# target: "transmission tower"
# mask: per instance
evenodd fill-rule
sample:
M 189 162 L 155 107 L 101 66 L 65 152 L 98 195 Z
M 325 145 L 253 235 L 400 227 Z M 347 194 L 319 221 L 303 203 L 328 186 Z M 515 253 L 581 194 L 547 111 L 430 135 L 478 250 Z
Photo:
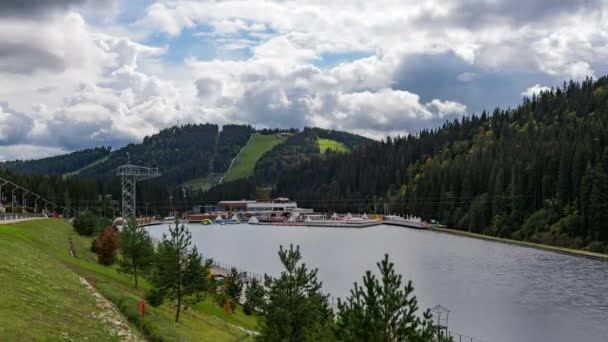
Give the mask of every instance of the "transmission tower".
M 122 177 L 122 215 L 123 219 L 134 218 L 136 215 L 136 182 L 161 176 L 157 168 L 150 168 L 133 165 L 128 160 L 128 163 L 117 168 L 116 171 L 116 175 Z

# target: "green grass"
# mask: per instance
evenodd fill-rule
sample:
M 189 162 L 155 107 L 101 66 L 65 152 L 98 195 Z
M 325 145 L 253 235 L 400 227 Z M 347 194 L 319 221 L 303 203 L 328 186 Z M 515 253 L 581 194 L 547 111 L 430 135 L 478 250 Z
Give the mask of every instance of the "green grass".
M 62 262 L 53 256 L 56 250 L 63 247 L 67 251 L 67 238 L 62 241 L 61 246 L 52 244 L 50 249 L 40 247 L 39 242 L 40 236 L 32 236 L 29 231 L 24 232 L 21 228 L 24 224 L 0 226 L 0 288 L 0 339 L 8 341 L 55 340 L 72 339 L 78 341 L 86 339 L 93 341 L 114 341 L 109 336 L 106 325 L 91 316 L 101 313 L 96 307 L 94 299 L 80 282 L 76 275 L 64 266 Z
M 285 138 L 274 135 L 267 135 L 255 134 L 247 146 L 245 146 L 234 163 L 232 167 L 224 177 L 224 182 L 226 182 L 248 177 L 252 175 L 257 161 L 261 158 L 263 154 L 270 150 L 275 146 L 285 140 Z
M 0 336 L 9 336 L 11 340 L 48 340 L 63 339 L 58 333 L 66 332 L 76 340 L 108 340 L 103 323 L 91 319 L 91 312 L 96 312 L 94 301 L 77 279 L 77 274 L 95 283 L 98 291 L 117 306 L 136 328 L 143 328 L 149 340 L 166 341 L 234 341 L 253 340 L 245 332 L 230 325 L 232 324 L 254 331 L 257 325 L 256 316 L 245 316 L 240 307 L 234 315 L 225 314 L 213 302 L 212 297 L 182 312 L 179 323 L 174 323 L 175 305 L 169 301 L 158 308 L 147 306 L 145 320 L 141 320 L 136 304 L 150 287 L 149 283 L 140 278 L 139 289 L 134 289 L 132 277 L 120 273 L 113 267 L 106 267 L 96 263 L 95 255 L 89 251 L 91 239 L 77 235 L 69 224 L 55 218 L 21 223 L 9 226 L 0 226 L 0 257 L 4 262 L 0 267 L 0 283 L 3 287 L 0 296 Z M 68 254 L 68 241 L 72 237 L 76 258 Z M 35 305 L 29 308 L 28 302 Z
M 327 150 L 332 150 L 338 152 L 346 153 L 350 152 L 349 148 L 342 143 L 334 140 L 321 138 L 317 138 L 320 150 L 320 151 L 323 155 Z
M 210 174 L 204 177 L 193 179 L 186 182 L 185 183 L 186 186 L 191 186 L 194 188 L 198 189 L 205 190 L 205 191 L 216 185 L 220 178 L 221 178 L 221 174 L 215 173 L 210 173 Z

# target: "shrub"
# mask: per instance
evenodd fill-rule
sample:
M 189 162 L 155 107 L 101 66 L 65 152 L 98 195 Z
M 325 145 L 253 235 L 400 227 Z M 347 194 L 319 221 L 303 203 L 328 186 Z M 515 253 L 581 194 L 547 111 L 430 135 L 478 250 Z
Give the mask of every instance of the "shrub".
M 97 247 L 98 263 L 105 265 L 111 265 L 115 260 L 118 243 L 118 238 L 115 232 L 110 225 L 103 230 L 98 239 Z
M 147 292 L 145 298 L 148 303 L 153 306 L 156 307 L 160 306 L 163 303 L 165 295 L 164 290 L 154 287 L 149 291 Z
M 98 228 L 99 220 L 97 216 L 91 212 L 86 211 L 79 214 L 74 220 L 73 225 L 77 233 L 81 235 L 90 236 L 94 234 Z
M 90 251 L 96 254 L 97 254 L 98 248 L 98 243 L 96 238 L 93 238 L 91 242 Z

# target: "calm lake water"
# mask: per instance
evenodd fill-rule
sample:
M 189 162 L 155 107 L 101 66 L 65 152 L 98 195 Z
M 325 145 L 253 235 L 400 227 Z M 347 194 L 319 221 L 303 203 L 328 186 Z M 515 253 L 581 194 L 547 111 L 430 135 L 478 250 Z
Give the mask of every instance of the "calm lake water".
M 306 264 L 319 269 L 318 275 L 325 291 L 338 298 L 348 295 L 354 281 L 359 281 L 366 270 L 376 270 L 376 264 L 387 252 L 404 279 L 411 279 L 421 308 L 429 308 L 439 304 L 450 309 L 449 330 L 491 342 L 534 341 L 608 341 L 608 263 L 600 261 L 539 250 L 434 232 L 387 226 L 357 229 L 253 226 L 247 225 L 208 226 L 189 224 L 194 242 L 205 256 L 252 272 L 276 275 L 282 270 L 277 253 L 280 245 L 298 244 Z M 168 226 L 154 226 L 148 228 L 153 237 L 161 238 Z

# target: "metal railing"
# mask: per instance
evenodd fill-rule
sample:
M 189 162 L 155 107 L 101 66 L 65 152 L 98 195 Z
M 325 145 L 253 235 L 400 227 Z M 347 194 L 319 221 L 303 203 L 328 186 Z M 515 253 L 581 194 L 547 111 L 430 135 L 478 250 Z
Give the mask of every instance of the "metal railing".
M 39 218 L 46 217 L 42 214 L 22 213 L 0 213 L 0 222 L 4 221 L 23 220 L 33 218 Z

